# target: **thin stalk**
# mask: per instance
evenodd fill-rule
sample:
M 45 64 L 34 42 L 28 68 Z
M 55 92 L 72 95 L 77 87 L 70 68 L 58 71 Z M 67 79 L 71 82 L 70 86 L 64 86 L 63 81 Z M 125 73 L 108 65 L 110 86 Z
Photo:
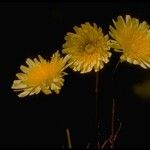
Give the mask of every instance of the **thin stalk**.
M 72 148 L 71 139 L 70 132 L 68 128 L 66 130 L 68 145 L 68 148 L 71 149 Z
M 115 99 L 113 97 L 112 108 L 112 116 L 111 129 L 111 143 L 112 141 L 111 147 L 113 150 L 114 146 L 114 132 L 115 128 L 114 130 L 115 126 L 114 123 L 115 125 Z
M 99 106 L 100 108 L 99 103 L 99 99 L 98 101 L 99 95 L 98 97 L 99 89 L 99 72 L 96 72 L 96 82 L 95 86 L 96 84 L 95 88 L 95 92 L 96 96 L 95 94 L 96 98 L 95 96 L 96 102 L 96 126 L 97 140 L 99 145 L 99 135 L 100 137 L 99 132 L 100 134 L 99 127 L 100 122 L 99 118 L 100 120 L 99 115 Z
M 115 130 L 115 99 L 113 96 L 112 105 L 112 110 L 111 123 L 111 148 L 113 149 L 114 148 L 114 144 L 115 140 L 114 141 L 115 132 L 114 134 Z M 112 82 L 114 85 L 115 75 L 116 71 L 120 62 L 120 60 L 119 60 L 116 65 L 114 71 L 113 70 Z

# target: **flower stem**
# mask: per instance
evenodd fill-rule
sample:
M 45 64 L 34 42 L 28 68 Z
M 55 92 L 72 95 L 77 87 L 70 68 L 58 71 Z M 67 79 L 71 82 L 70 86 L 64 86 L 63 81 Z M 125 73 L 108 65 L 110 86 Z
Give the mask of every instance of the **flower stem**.
M 114 135 L 115 129 L 115 97 L 114 99 L 115 95 L 115 91 L 113 92 L 114 94 L 112 102 L 112 110 L 111 123 L 111 147 L 113 150 L 114 147 L 115 138 L 114 140 L 115 133 Z M 115 78 L 115 74 L 117 69 L 120 62 L 120 60 L 119 60 L 116 65 L 114 69 L 112 79 L 112 81 L 113 85 L 115 81 L 114 82 Z
M 66 130 L 68 145 L 68 148 L 71 149 L 72 147 L 71 141 L 70 132 L 68 128 Z
M 111 129 L 111 138 L 112 136 L 111 141 L 112 142 L 111 147 L 113 150 L 114 146 L 114 130 L 115 124 L 114 126 L 115 120 L 115 99 L 113 97 L 112 108 L 112 116 Z
M 95 94 L 96 98 L 95 96 L 96 100 L 96 133 L 97 135 L 96 136 L 98 144 L 99 144 L 99 136 L 100 138 L 99 132 L 100 134 L 99 129 L 99 123 L 100 125 L 99 116 L 99 103 L 98 99 L 99 85 L 99 72 L 96 72 L 96 81 L 95 92 L 96 96 Z

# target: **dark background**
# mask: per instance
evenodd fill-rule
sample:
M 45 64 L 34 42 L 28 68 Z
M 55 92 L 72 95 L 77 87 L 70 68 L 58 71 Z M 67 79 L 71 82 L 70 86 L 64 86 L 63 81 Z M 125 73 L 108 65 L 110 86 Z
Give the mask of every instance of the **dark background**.
M 39 54 L 48 59 L 57 49 L 61 50 L 64 38 L 67 32 L 72 32 L 75 25 L 79 25 L 87 21 L 91 23 L 95 22 L 97 25 L 102 27 L 104 34 L 108 34 L 109 26 L 112 22 L 112 18 L 116 19 L 118 15 L 124 15 L 128 14 L 141 20 L 145 20 L 150 24 L 150 3 L 146 2 L 108 2 L 94 3 L 56 2 L 18 3 L 4 2 L 0 4 L 0 57 L 1 55 L 0 64 L 0 121 L 0 147 L 61 147 L 67 147 L 65 128 L 69 127 L 71 134 L 73 147 L 84 148 L 89 143 L 94 146 L 95 142 L 95 73 L 91 72 L 83 75 L 74 72 L 70 69 L 65 70 L 70 74 L 65 77 L 65 82 L 59 95 L 54 94 L 47 96 L 41 93 L 37 95 L 23 98 L 18 98 L 16 93 L 12 91 L 11 86 L 16 74 L 19 70 L 20 65 L 25 64 L 26 57 L 34 58 Z M 100 127 L 100 136 L 101 142 L 105 140 L 110 133 L 111 121 L 111 109 L 112 99 L 115 95 L 117 111 L 116 117 L 120 119 L 122 123 L 122 128 L 116 142 L 116 147 L 150 147 L 150 141 L 149 137 L 150 133 L 150 98 L 146 101 L 136 96 L 132 89 L 132 86 L 142 80 L 145 76 L 150 77 L 150 71 L 127 63 L 123 63 L 119 65 L 114 78 L 115 82 L 111 82 L 114 68 L 119 58 L 119 54 L 113 53 L 109 63 L 105 65 L 104 69 L 100 71 L 99 75 L 100 79 L 99 91 Z M 120 124 L 117 121 L 116 127 Z

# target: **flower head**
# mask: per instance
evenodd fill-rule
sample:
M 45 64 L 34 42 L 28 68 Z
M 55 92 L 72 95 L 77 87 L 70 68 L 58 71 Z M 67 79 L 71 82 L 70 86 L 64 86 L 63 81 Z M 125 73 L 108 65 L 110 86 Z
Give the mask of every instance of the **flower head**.
M 16 91 L 22 92 L 17 96 L 22 97 L 24 97 L 28 95 L 38 94 L 41 90 L 44 94 L 51 94 L 52 92 L 52 90 L 56 92 L 58 94 L 60 90 L 63 85 L 64 80 L 63 77 L 66 73 L 62 71 L 68 66 L 66 65 L 67 57 L 63 58 L 61 58 L 59 53 L 58 52 L 54 53 L 51 59 L 51 61 L 47 61 L 44 59 L 39 55 L 38 56 L 39 60 L 36 58 L 35 57 L 32 61 L 30 58 L 25 59 L 28 66 L 21 65 L 20 69 L 22 70 L 22 73 L 17 73 L 16 75 L 18 79 L 19 80 L 14 80 L 12 87 L 13 90 Z
M 63 53 L 68 54 L 66 55 L 70 56 L 69 62 L 71 63 L 70 67 L 75 71 L 80 71 L 81 73 L 85 73 L 90 72 L 93 68 L 95 71 L 96 72 L 103 68 L 105 62 L 106 63 L 110 60 L 107 58 L 111 56 L 111 53 L 107 51 L 110 49 L 109 43 L 109 39 L 108 35 L 106 35 L 104 36 L 101 28 L 99 26 L 99 29 L 95 23 L 94 22 L 93 26 L 89 23 L 88 22 L 84 24 L 81 24 L 81 27 L 79 27 L 75 26 L 74 29 L 76 33 L 67 33 L 66 38 L 65 36 L 66 43 L 63 44 Z
M 150 32 L 149 25 L 144 21 L 141 23 L 139 23 L 139 20 L 135 18 L 131 18 L 131 16 L 127 15 L 126 14 L 125 21 L 122 16 L 118 16 L 117 21 L 112 20 L 114 24 L 116 29 L 114 29 L 111 25 L 110 28 L 110 32 L 109 32 L 111 36 L 114 40 L 112 40 L 112 48 L 113 48 L 117 51 L 122 52 L 121 58 L 120 56 L 121 61 L 126 61 L 133 64 L 137 64 L 146 69 L 146 68 L 150 68 Z

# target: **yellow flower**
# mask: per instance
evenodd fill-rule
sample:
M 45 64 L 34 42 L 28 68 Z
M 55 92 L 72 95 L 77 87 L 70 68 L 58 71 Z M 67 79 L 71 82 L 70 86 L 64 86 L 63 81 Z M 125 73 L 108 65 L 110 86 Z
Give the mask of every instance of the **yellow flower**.
M 63 85 L 64 80 L 63 77 L 66 73 L 62 71 L 67 67 L 66 63 L 68 58 L 67 57 L 63 58 L 61 58 L 59 52 L 57 51 L 58 52 L 54 53 L 51 59 L 51 61 L 47 61 L 44 59 L 39 55 L 38 54 L 39 61 L 36 57 L 32 60 L 29 58 L 26 59 L 26 62 L 28 66 L 29 67 L 21 65 L 20 69 L 21 69 L 23 73 L 17 73 L 16 75 L 18 78 L 18 80 L 14 80 L 12 87 L 13 90 L 16 91 L 22 92 L 17 96 L 22 97 L 24 97 L 28 95 L 38 94 L 41 90 L 44 94 L 51 94 L 52 92 L 52 90 L 56 92 L 58 94 L 60 90 Z
M 112 42 L 112 48 L 116 49 L 115 50 L 115 51 L 122 52 L 121 58 L 120 56 L 121 61 L 126 61 L 130 63 L 139 65 L 144 68 L 150 68 L 150 32 L 149 25 L 144 21 L 141 23 L 139 23 L 139 20 L 135 18 L 131 18 L 131 16 L 127 15 L 126 14 L 125 21 L 122 16 L 118 16 L 117 21 L 112 20 L 114 24 L 116 29 L 114 29 L 111 25 L 110 27 L 110 31 L 109 33 L 114 40 L 110 41 Z
M 103 68 L 105 62 L 106 63 L 110 60 L 107 58 L 111 56 L 111 53 L 107 51 L 110 49 L 109 43 L 109 39 L 108 35 L 106 35 L 104 36 L 101 28 L 100 27 L 98 28 L 96 24 L 90 25 L 90 23 L 86 22 L 85 24 L 81 24 L 81 27 L 79 27 L 75 26 L 74 29 L 76 33 L 67 33 L 66 38 L 65 36 L 66 43 L 63 44 L 63 50 L 62 52 L 66 54 L 70 57 L 69 62 L 71 63 L 70 67 L 75 71 L 80 71 L 80 73 L 85 73 L 90 72 L 93 68 L 95 71 L 96 72 Z

